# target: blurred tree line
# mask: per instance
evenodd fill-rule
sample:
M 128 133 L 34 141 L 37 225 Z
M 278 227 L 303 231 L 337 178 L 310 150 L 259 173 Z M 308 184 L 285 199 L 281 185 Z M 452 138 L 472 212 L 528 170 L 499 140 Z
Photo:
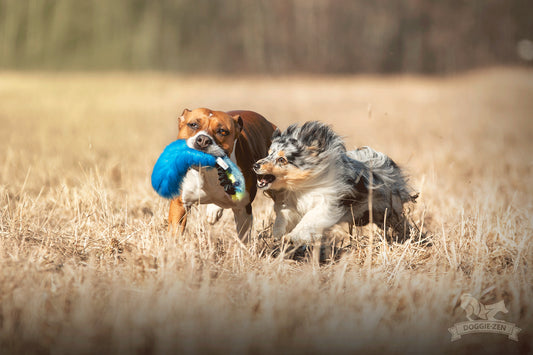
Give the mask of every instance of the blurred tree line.
M 533 2 L 529 0 L 418 0 L 386 1 L 363 0 L 68 0 L 0 0 L 0 68 L 31 69 L 62 69 L 175 70 L 185 72 L 229 72 L 262 73 L 310 72 L 315 73 L 398 72 L 448 73 L 480 66 L 499 64 L 520 64 L 516 49 L 518 41 L 525 38 L 533 39 Z

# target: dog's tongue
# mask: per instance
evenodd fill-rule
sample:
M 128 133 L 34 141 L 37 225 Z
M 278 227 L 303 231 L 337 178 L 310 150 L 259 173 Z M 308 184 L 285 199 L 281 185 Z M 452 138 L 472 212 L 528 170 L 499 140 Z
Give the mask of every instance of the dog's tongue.
M 275 180 L 275 177 L 272 175 L 263 175 L 257 177 L 257 184 L 259 188 L 262 188 L 266 186 Z
M 264 179 L 258 179 L 257 184 L 259 188 L 262 188 L 268 185 L 268 182 Z

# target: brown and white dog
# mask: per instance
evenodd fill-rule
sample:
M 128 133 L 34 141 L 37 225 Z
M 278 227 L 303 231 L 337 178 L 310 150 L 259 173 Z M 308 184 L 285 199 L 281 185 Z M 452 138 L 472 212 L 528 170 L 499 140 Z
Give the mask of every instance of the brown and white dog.
M 259 114 L 251 111 L 232 111 L 228 112 L 216 111 L 205 108 L 191 110 L 185 109 L 179 119 L 179 128 L 178 139 L 186 139 L 189 147 L 217 156 L 227 155 L 240 169 L 245 179 L 246 193 L 242 201 L 233 201 L 220 185 L 216 169 L 189 169 L 182 183 L 182 192 L 179 197 L 171 201 L 169 215 L 169 230 L 183 232 L 186 225 L 187 217 L 187 211 L 191 205 L 196 203 L 207 204 L 207 221 L 212 224 L 216 223 L 222 215 L 223 209 L 232 208 L 239 238 L 244 239 L 247 235 L 252 225 L 252 209 L 251 204 L 257 192 L 256 177 L 252 167 L 254 162 L 267 155 L 267 150 L 271 143 L 271 137 L 276 127 Z

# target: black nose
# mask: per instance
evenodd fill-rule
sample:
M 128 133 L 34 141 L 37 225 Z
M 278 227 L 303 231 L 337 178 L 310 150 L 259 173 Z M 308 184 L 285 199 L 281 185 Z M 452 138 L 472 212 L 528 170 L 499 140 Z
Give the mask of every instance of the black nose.
M 199 135 L 196 139 L 196 143 L 200 149 L 204 149 L 208 147 L 208 146 L 212 144 L 212 139 L 206 135 Z
M 252 167 L 253 167 L 254 170 L 259 170 L 260 168 L 260 164 L 256 162 L 257 163 L 254 163 Z

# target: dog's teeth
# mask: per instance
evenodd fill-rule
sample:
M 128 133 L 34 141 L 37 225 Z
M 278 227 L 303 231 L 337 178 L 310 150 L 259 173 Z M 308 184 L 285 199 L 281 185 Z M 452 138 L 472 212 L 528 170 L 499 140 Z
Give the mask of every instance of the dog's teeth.
M 259 188 L 263 188 L 267 186 L 269 183 L 265 180 L 258 180 L 258 183 L 257 184 Z

